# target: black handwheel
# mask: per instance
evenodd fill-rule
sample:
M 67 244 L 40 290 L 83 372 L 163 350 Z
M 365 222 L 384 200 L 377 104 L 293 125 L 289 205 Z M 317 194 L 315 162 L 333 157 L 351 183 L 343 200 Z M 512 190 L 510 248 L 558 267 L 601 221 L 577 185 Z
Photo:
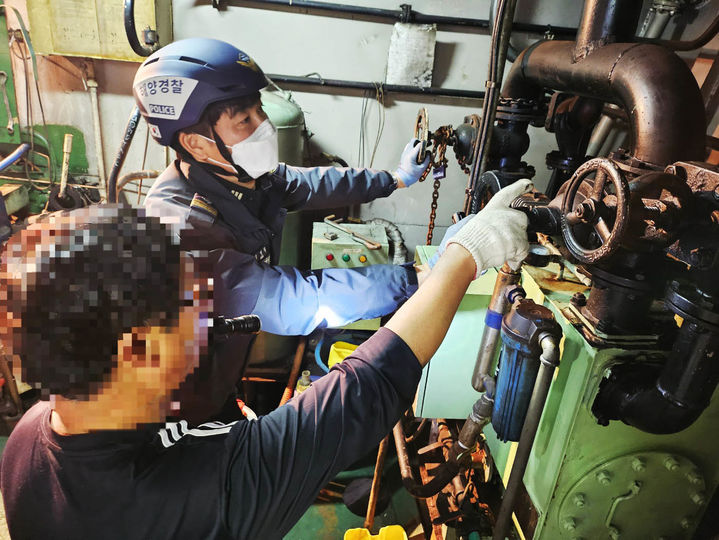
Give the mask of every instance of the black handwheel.
M 562 202 L 562 212 L 561 229 L 567 249 L 581 263 L 592 264 L 611 255 L 620 245 L 628 222 L 629 206 L 629 185 L 621 172 L 611 160 L 596 157 L 580 166 L 569 181 Z M 594 173 L 594 179 L 589 196 L 581 200 L 580 185 Z M 579 193 L 580 200 L 576 200 Z
M 430 133 L 428 125 L 428 117 L 426 108 L 423 107 L 419 110 L 415 124 L 414 137 L 420 141 L 421 148 L 417 158 L 417 163 L 421 165 L 424 161 L 428 151 L 428 147 L 430 143 Z M 420 180 L 424 180 L 424 176 L 423 178 Z

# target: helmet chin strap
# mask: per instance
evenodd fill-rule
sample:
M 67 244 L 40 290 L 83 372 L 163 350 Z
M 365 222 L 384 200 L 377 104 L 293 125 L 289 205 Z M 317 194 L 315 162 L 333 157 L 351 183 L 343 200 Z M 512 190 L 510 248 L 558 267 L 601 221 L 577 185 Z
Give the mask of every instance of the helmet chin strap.
M 222 174 L 228 174 L 235 177 L 242 182 L 246 182 L 254 179 L 241 167 L 233 162 L 231 155 L 227 148 L 227 146 L 213 127 L 212 128 L 212 134 L 217 148 L 223 158 L 232 166 L 236 173 L 233 173 L 216 165 L 206 164 L 211 168 L 216 170 L 222 170 Z

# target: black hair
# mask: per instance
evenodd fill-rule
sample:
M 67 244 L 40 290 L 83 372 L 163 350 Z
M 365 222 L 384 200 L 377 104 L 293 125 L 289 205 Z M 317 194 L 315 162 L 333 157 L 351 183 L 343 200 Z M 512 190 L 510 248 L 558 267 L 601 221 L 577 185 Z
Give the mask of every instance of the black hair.
M 42 388 L 44 396 L 58 394 L 73 399 L 86 399 L 95 393 L 117 363 L 117 340 L 132 328 L 152 324 L 167 326 L 176 324 L 180 305 L 180 252 L 176 235 L 156 218 L 145 215 L 144 210 L 121 205 L 103 205 L 67 212 L 59 212 L 19 233 L 7 246 L 0 269 L 0 298 L 4 299 L 5 335 L 9 332 L 12 352 L 20 356 L 23 380 Z
M 170 146 L 174 149 L 183 157 L 191 157 L 180 143 L 179 138 L 179 133 L 197 133 L 213 139 L 212 128 L 215 126 L 222 114 L 226 113 L 230 116 L 234 116 L 235 114 L 255 105 L 262 99 L 259 91 L 250 94 L 243 96 L 231 98 L 209 104 L 205 109 L 200 117 L 200 120 L 194 125 L 179 131 L 174 135 L 172 144 Z

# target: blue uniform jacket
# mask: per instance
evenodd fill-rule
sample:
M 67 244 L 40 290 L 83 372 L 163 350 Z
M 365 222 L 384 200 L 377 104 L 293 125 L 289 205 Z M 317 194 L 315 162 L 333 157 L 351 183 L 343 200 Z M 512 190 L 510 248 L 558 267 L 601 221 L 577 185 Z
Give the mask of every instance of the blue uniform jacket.
M 394 178 L 386 171 L 328 167 L 300 168 L 281 164 L 274 173 L 258 179 L 257 190 L 265 190 L 264 211 L 261 220 L 248 210 L 248 201 L 237 200 L 230 220 L 213 208 L 207 199 L 197 198 L 193 177 L 209 173 L 197 166 L 191 166 L 189 181 L 182 175 L 177 161 L 160 175 L 146 197 L 145 205 L 151 215 L 177 217 L 184 226 L 180 236 L 185 249 L 224 250 L 213 254 L 216 264 L 215 275 L 222 279 L 224 292 L 221 298 L 215 298 L 215 310 L 227 316 L 255 313 L 261 317 L 263 330 L 280 335 L 305 335 L 317 328 L 342 325 L 361 319 L 373 318 L 392 312 L 417 289 L 416 273 L 411 266 L 379 265 L 354 269 L 331 269 L 304 271 L 291 267 L 275 265 L 280 251 L 281 232 L 287 212 L 300 209 L 317 209 L 357 204 L 388 196 L 397 188 Z M 219 190 L 227 189 L 215 180 L 204 184 Z M 227 221 L 242 224 L 233 228 Z

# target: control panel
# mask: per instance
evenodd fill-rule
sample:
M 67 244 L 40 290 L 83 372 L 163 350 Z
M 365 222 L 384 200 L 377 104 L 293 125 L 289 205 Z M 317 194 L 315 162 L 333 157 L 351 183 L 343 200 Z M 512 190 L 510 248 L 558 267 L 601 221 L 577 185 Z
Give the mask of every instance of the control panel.
M 341 227 L 359 236 L 354 236 L 325 222 L 315 222 L 313 226 L 311 264 L 311 269 L 332 268 L 346 268 L 389 263 L 389 249 L 387 237 L 384 227 L 377 225 L 342 223 Z M 370 249 L 377 246 L 379 249 Z

